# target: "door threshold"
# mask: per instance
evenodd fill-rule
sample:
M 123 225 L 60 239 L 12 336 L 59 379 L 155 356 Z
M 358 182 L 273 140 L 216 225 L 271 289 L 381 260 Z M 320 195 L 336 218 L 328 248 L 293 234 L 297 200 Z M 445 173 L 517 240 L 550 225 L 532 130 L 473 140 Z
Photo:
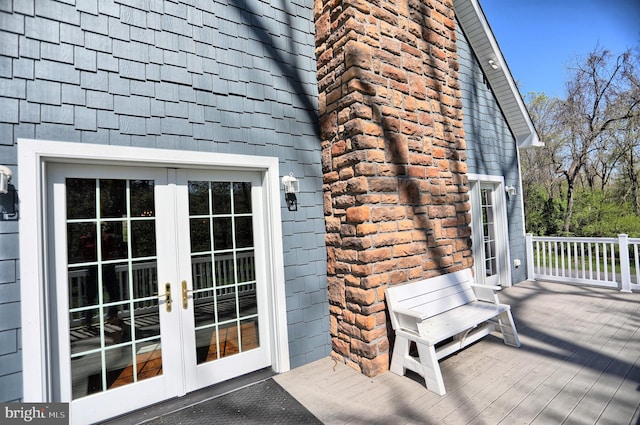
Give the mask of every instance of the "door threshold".
M 181 397 L 172 398 L 146 407 L 99 423 L 105 425 L 133 425 L 140 424 L 189 407 L 224 395 L 270 378 L 276 374 L 270 367 L 262 369 L 246 374 L 187 394 Z

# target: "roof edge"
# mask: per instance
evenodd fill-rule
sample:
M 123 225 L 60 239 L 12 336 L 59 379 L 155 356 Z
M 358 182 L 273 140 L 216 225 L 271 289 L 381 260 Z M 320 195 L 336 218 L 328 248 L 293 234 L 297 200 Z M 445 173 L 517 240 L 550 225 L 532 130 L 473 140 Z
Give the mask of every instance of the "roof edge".
M 478 59 L 484 74 L 503 112 L 518 146 L 522 148 L 544 146 L 540 140 L 534 125 L 495 37 L 480 5 L 478 0 L 453 0 L 454 11 L 461 27 L 467 38 L 472 50 Z M 503 90 L 496 90 L 499 86 Z

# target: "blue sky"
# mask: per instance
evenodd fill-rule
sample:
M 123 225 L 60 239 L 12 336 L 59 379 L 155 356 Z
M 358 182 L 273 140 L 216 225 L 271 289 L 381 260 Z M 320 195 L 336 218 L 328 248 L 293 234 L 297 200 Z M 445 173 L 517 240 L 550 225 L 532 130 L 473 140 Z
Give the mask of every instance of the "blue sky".
M 630 48 L 638 48 L 640 44 L 640 0 L 479 0 L 487 18 L 515 80 L 519 82 L 520 91 L 525 94 L 529 92 L 543 92 L 549 96 L 565 97 L 565 83 L 568 79 L 568 67 L 578 59 L 585 56 L 599 46 L 618 54 Z

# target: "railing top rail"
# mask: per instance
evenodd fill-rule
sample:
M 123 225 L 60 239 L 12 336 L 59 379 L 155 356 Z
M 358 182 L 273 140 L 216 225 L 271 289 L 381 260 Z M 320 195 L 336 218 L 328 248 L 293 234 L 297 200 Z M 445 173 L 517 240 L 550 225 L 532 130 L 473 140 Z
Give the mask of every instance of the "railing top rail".
M 527 279 L 532 280 L 539 279 L 617 288 L 622 292 L 640 291 L 640 262 L 638 255 L 638 248 L 640 244 L 640 238 L 630 238 L 622 233 L 616 237 L 545 237 L 526 234 L 527 266 Z
M 533 241 L 556 242 L 573 242 L 596 243 L 614 243 L 618 241 L 618 238 L 590 237 L 551 237 L 537 236 L 533 236 L 532 239 Z

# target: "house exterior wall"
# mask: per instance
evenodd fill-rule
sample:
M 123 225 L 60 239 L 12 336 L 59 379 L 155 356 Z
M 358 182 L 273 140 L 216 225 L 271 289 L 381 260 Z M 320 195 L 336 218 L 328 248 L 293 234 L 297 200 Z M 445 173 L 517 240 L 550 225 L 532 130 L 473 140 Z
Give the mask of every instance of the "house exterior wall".
M 318 133 L 315 45 L 312 0 L 302 0 L 294 3 L 272 0 L 249 2 L 234 0 L 216 2 L 195 0 L 186 2 L 132 0 L 100 1 L 7 0 L 0 3 L 0 163 L 14 172 L 13 184 L 20 193 L 20 183 L 17 179 L 17 138 L 24 138 L 279 157 L 281 174 L 293 173 L 300 181 L 298 212 L 289 211 L 281 199 L 290 359 L 292 368 L 322 358 L 330 353 L 324 214 L 322 196 L 321 150 Z M 20 307 L 28 308 L 27 300 L 20 300 L 18 221 L 0 221 L 0 402 L 18 400 L 22 397 Z
M 463 120 L 467 147 L 467 164 L 469 173 L 504 177 L 505 184 L 520 188 L 519 158 L 516 142 L 493 93 L 487 83 L 482 70 L 463 32 L 457 26 L 456 30 L 460 68 L 460 82 L 462 93 Z M 526 280 L 526 260 L 521 192 L 514 197 L 506 197 L 507 205 L 508 236 L 510 252 L 511 283 L 515 284 Z M 520 259 L 522 264 L 518 269 L 513 266 L 513 259 Z
M 329 0 L 316 2 L 316 32 L 318 52 L 319 109 L 323 156 L 325 211 L 333 357 L 370 376 L 389 370 L 390 344 L 384 294 L 386 287 L 453 271 L 472 266 L 469 195 L 456 45 L 453 5 L 450 0 L 432 0 L 383 3 Z

